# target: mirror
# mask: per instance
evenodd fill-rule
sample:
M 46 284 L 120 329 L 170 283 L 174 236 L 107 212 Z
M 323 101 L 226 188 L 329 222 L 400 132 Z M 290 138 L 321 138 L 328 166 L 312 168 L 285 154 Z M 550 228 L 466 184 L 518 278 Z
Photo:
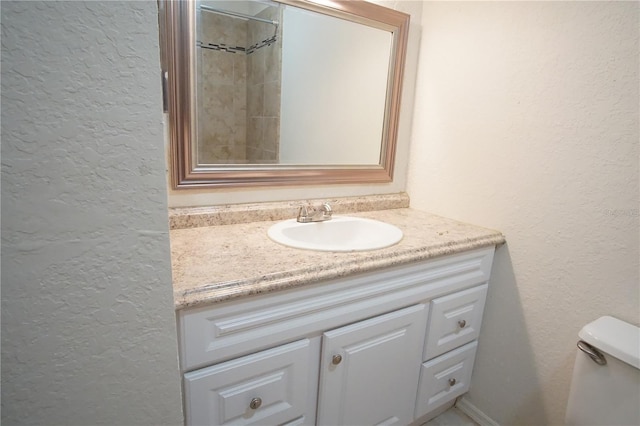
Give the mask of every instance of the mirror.
M 174 188 L 345 183 L 379 183 L 392 181 L 402 75 L 406 46 L 409 15 L 363 1 L 301 0 L 225 1 L 221 0 L 183 1 L 160 2 L 163 63 L 167 80 L 166 95 L 169 116 L 172 180 Z

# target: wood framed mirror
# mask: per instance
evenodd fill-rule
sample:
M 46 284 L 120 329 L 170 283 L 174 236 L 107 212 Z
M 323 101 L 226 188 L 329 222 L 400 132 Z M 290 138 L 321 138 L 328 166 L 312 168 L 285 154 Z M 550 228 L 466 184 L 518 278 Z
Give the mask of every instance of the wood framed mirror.
M 408 35 L 409 15 L 368 2 L 355 0 L 252 0 L 231 2 L 220 0 L 159 0 L 161 56 L 165 81 L 165 105 L 168 115 L 171 180 L 174 188 L 238 187 L 313 184 L 382 183 L 392 181 L 393 175 L 403 73 Z

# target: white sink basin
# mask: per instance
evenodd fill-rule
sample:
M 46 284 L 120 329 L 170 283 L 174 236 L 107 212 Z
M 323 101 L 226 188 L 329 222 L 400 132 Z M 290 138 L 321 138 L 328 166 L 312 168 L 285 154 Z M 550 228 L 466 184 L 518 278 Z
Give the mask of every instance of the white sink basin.
M 274 241 L 283 245 L 296 248 L 319 251 L 347 252 L 375 250 L 391 246 L 399 242 L 403 236 L 402 231 L 395 226 L 382 222 L 370 219 L 345 216 L 335 216 L 330 220 L 323 222 L 299 223 L 294 219 L 287 220 L 273 225 L 268 231 L 268 236 Z

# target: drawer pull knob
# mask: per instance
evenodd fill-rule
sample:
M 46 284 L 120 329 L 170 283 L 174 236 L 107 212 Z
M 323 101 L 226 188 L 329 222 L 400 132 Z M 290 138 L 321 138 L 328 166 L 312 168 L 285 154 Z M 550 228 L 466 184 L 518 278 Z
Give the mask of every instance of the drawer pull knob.
M 257 397 L 255 398 L 253 398 L 250 402 L 250 408 L 254 410 L 258 409 L 262 404 L 262 402 L 261 398 Z
M 337 365 L 341 363 L 342 359 L 342 356 L 338 354 L 337 355 L 333 355 L 332 359 L 332 363 L 333 365 Z
M 456 384 L 456 380 L 455 378 L 451 378 L 448 380 L 449 386 L 454 386 Z
M 459 328 L 463 329 L 466 325 L 466 321 L 464 320 L 459 320 L 458 323 Z

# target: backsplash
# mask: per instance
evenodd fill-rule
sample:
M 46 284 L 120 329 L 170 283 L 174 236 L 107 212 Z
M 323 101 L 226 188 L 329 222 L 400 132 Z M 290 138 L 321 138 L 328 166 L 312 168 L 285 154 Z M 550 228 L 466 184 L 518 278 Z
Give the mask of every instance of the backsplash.
M 303 204 L 310 204 L 315 205 L 327 202 L 331 204 L 335 215 L 360 212 L 404 208 L 409 207 L 409 196 L 405 193 L 376 195 L 357 197 L 350 197 L 315 199 L 262 203 L 225 205 L 204 207 L 174 208 L 169 209 L 170 229 L 180 229 L 254 222 L 282 220 L 296 218 L 299 207 Z

